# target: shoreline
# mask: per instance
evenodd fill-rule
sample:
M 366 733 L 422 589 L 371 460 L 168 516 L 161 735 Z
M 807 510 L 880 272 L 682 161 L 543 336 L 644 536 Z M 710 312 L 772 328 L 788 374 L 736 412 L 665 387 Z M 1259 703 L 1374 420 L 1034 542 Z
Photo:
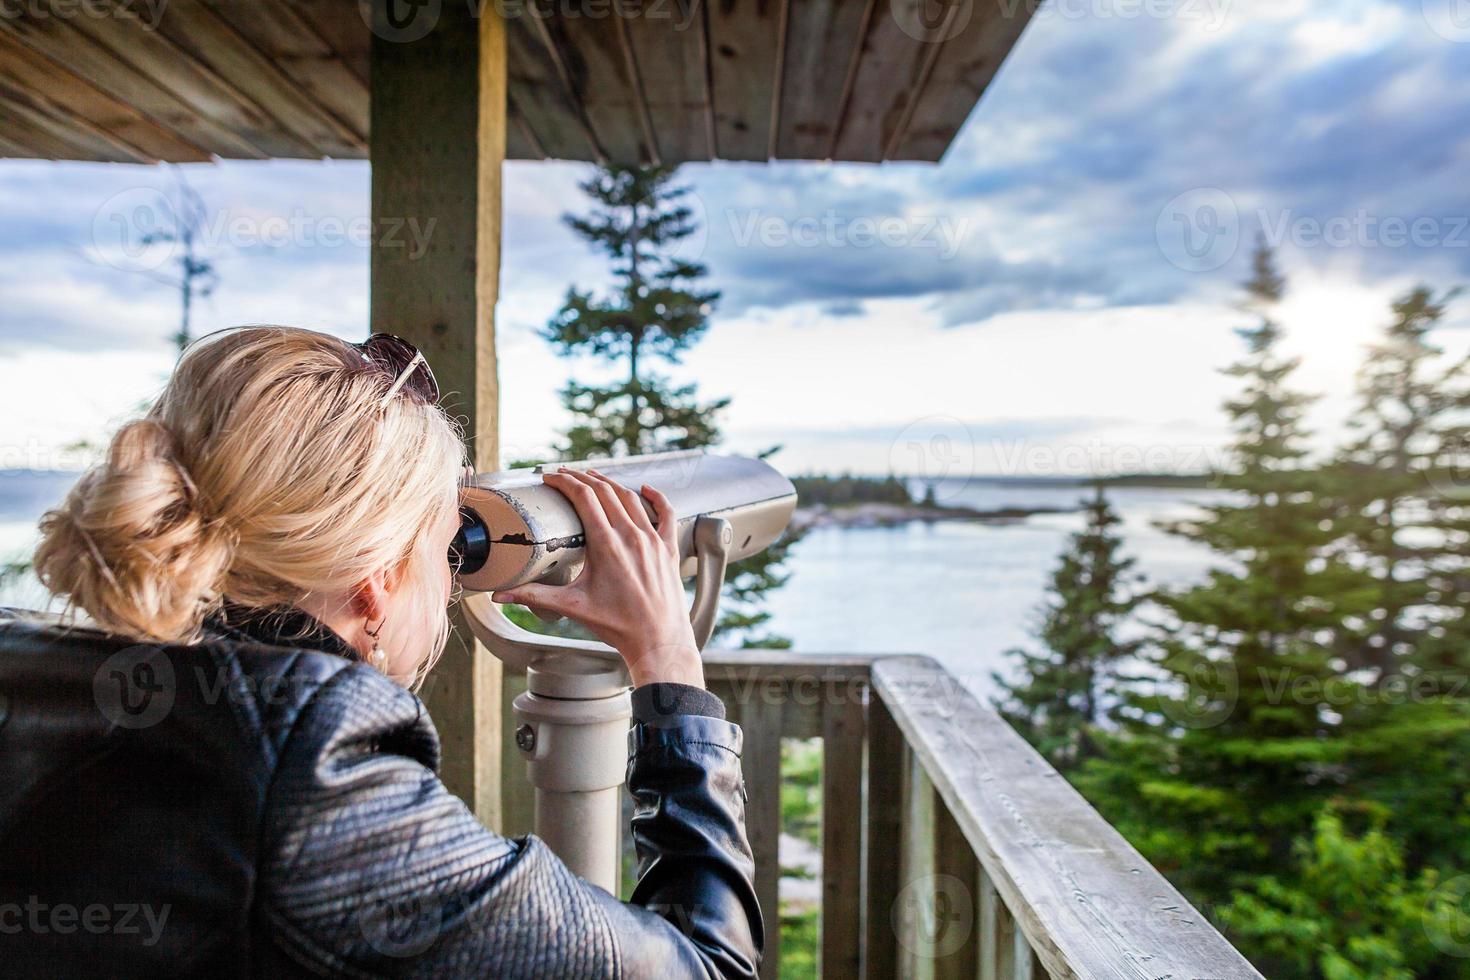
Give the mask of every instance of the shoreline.
M 917 521 L 927 523 L 962 521 L 990 524 L 1014 524 L 1036 515 L 1074 512 L 1079 508 L 1049 506 L 1027 507 L 1009 507 L 987 510 L 940 505 L 926 505 L 921 503 L 903 504 L 880 502 L 866 502 L 835 507 L 819 504 L 797 507 L 789 524 L 794 530 L 803 531 L 819 527 L 863 528 L 868 527 L 892 527 Z

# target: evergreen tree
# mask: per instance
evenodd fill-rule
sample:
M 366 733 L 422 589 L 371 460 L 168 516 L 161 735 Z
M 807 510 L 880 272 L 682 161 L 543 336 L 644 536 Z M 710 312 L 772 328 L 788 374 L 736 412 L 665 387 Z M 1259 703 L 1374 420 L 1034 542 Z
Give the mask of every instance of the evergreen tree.
M 1050 596 L 1043 608 L 1037 637 L 1044 648 L 1038 653 L 1016 648 L 1007 653 L 1017 661 L 1017 677 L 1013 681 L 998 673 L 992 676 L 1003 695 L 995 702 L 1002 715 L 1058 769 L 1068 771 L 1092 753 L 1092 728 L 1102 719 L 1101 686 L 1109 667 L 1135 654 L 1138 643 L 1120 640 L 1117 630 L 1140 602 L 1127 580 L 1134 561 L 1120 555 L 1119 520 L 1099 484 L 1092 499 L 1085 504 L 1086 526 L 1073 536 L 1051 578 Z
M 1456 499 L 1453 483 L 1442 478 L 1440 467 L 1465 432 L 1463 414 L 1470 401 L 1465 382 L 1466 361 L 1442 367 L 1442 350 L 1431 343 L 1428 334 L 1440 321 L 1452 293 L 1436 299 L 1429 289 L 1420 285 L 1396 301 L 1384 338 L 1369 349 L 1358 382 L 1360 406 L 1352 422 L 1359 435 L 1342 453 L 1333 470 L 1348 543 L 1373 576 L 1379 588 L 1380 607 L 1344 653 L 1353 666 L 1371 670 L 1371 683 L 1378 685 L 1401 670 L 1431 635 L 1445 631 L 1445 621 L 1436 608 L 1462 622 L 1465 613 L 1466 499 Z
M 542 334 L 563 355 L 591 354 L 624 365 L 624 379 L 601 387 L 569 381 L 562 392 L 563 403 L 576 419 L 558 450 L 564 460 L 710 447 L 720 441 L 718 416 L 730 399 L 700 403 L 695 384 L 676 386 L 647 368 L 651 358 L 672 364 L 704 334 L 720 292 L 699 285 L 708 272 L 703 265 L 678 256 L 679 246 L 697 231 L 692 210 L 683 201 L 690 191 L 676 183 L 674 169 L 606 165 L 579 186 L 596 204 L 590 214 L 563 217 L 571 228 L 614 262 L 615 287 L 602 296 L 573 288 Z M 763 597 L 788 579 L 783 564 L 798 535 L 792 530 L 762 553 L 729 565 L 716 636 L 749 647 L 787 647 L 790 641 L 763 630 L 771 615 L 763 607 Z
M 562 355 L 591 354 L 624 364 L 625 379 L 602 387 L 569 383 L 562 393 L 564 403 L 577 419 L 561 451 L 564 458 L 634 454 L 709 445 L 718 439 L 716 416 L 729 400 L 699 404 L 693 384 L 677 387 L 646 369 L 649 358 L 673 363 L 706 332 L 710 312 L 721 294 L 698 285 L 708 272 L 703 265 L 678 257 L 678 246 L 697 231 L 691 209 L 682 202 L 689 189 L 675 184 L 673 169 L 605 165 L 579 186 L 598 205 L 587 216 L 566 215 L 564 220 L 578 234 L 613 260 L 616 285 L 602 297 L 570 287 L 564 304 L 542 333 Z
M 1318 492 L 1320 479 L 1308 464 L 1302 414 L 1310 399 L 1289 386 L 1297 362 L 1279 353 L 1282 331 L 1272 314 L 1286 287 L 1263 244 L 1256 250 L 1244 308 L 1257 322 L 1240 330 L 1248 355 L 1227 371 L 1242 382 L 1243 392 L 1224 406 L 1232 421 L 1234 467 L 1217 481 L 1233 499 L 1207 508 L 1201 519 L 1171 527 L 1173 532 L 1210 548 L 1222 561 L 1202 585 L 1154 595 L 1165 616 L 1148 648 L 1162 678 L 1132 681 L 1118 692 L 1120 734 L 1107 745 L 1108 758 L 1092 761 L 1078 777 L 1079 784 L 1130 840 L 1177 882 L 1196 903 L 1219 907 L 1235 888 L 1279 867 L 1290 857 L 1291 841 L 1308 833 L 1324 799 L 1341 783 L 1349 747 L 1324 694 L 1341 678 L 1332 648 L 1341 623 L 1363 615 L 1373 602 L 1371 579 L 1330 552 L 1337 533 Z
M 1444 465 L 1463 437 L 1467 393 L 1465 360 L 1448 366 L 1428 334 L 1441 321 L 1450 293 L 1438 298 L 1421 285 L 1396 301 L 1383 339 L 1370 348 L 1359 376 L 1360 407 L 1353 421 L 1359 433 L 1331 469 L 1351 558 L 1373 576 L 1377 606 L 1342 648 L 1347 661 L 1367 674 L 1368 696 L 1341 704 L 1342 724 L 1359 745 L 1354 775 L 1357 792 L 1392 809 L 1410 869 L 1437 868 L 1449 875 L 1470 867 L 1470 767 L 1463 762 L 1470 754 L 1470 549 L 1467 545 L 1470 504 Z

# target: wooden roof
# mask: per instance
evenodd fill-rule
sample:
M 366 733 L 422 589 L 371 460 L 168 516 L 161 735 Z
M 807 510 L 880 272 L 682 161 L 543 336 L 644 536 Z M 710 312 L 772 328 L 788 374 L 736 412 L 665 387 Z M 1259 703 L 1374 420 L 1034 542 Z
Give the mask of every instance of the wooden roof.
M 671 163 L 715 159 L 939 160 L 1025 25 L 1031 3 L 995 0 L 811 0 L 523 0 L 496 5 L 508 10 L 509 157 Z M 224 158 L 366 158 L 369 154 L 370 32 L 358 0 L 29 0 L 0 9 L 0 157 L 136 162 L 182 162 Z

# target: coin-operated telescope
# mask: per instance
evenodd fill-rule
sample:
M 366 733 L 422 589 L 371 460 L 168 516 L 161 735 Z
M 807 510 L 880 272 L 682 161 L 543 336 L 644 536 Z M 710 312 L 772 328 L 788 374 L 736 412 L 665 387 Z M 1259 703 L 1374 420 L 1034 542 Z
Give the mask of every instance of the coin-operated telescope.
M 697 644 L 703 649 L 714 629 L 727 563 L 759 553 L 780 537 L 794 510 L 797 495 L 791 482 L 762 460 L 693 450 L 516 469 L 473 476 L 461 491 L 461 529 L 450 552 L 457 564 L 465 617 L 473 634 L 504 663 L 527 671 L 527 691 L 515 699 L 516 741 L 535 789 L 535 830 L 576 874 L 617 893 L 619 793 L 626 767 L 626 734 L 631 717 L 628 676 L 620 655 L 604 643 L 532 633 L 509 621 L 489 593 L 529 583 L 568 584 L 578 576 L 585 561 L 583 526 L 569 500 L 541 480 L 546 472 L 595 466 L 604 475 L 636 492 L 643 483 L 662 491 L 677 513 L 681 575 L 696 580 L 690 616 Z

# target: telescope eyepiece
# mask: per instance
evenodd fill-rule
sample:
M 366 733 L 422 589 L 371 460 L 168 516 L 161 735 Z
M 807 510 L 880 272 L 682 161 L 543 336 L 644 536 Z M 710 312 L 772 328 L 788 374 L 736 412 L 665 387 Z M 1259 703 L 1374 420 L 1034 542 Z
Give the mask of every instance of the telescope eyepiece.
M 490 540 L 487 525 L 473 508 L 461 507 L 460 512 L 460 529 L 449 546 L 448 559 L 454 574 L 472 574 L 480 570 L 489 558 Z

